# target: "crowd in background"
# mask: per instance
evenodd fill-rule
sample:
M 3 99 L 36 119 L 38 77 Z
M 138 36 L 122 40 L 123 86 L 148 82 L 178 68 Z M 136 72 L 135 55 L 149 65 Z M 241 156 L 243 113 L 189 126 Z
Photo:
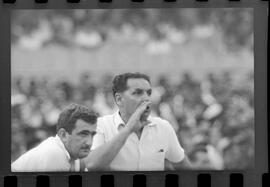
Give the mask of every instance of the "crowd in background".
M 177 84 L 172 84 L 168 77 L 164 76 L 159 76 L 152 83 L 153 88 L 152 99 L 152 115 L 160 116 L 168 120 L 175 130 L 181 144 L 195 167 L 199 169 L 240 169 L 252 167 L 254 163 L 254 81 L 253 73 L 248 74 L 243 78 L 235 81 L 230 73 L 226 72 L 219 74 L 210 73 L 203 79 L 198 80 L 191 74 L 187 72 L 180 77 Z M 12 80 L 12 92 L 11 96 L 12 116 L 12 150 L 11 157 L 12 161 L 20 155 L 45 139 L 49 136 L 55 135 L 58 116 L 62 109 L 67 105 L 71 103 L 75 103 L 82 104 L 96 111 L 100 116 L 112 113 L 117 110 L 111 90 L 111 84 L 113 76 L 106 76 L 98 82 L 93 80 L 90 74 L 83 74 L 78 82 L 58 81 L 52 81 L 46 78 L 42 79 L 29 79 L 17 77 Z
M 90 10 L 84 9 L 72 10 L 42 10 L 14 11 L 11 16 L 11 43 L 29 49 L 38 49 L 56 43 L 61 45 L 70 47 L 75 46 L 88 49 L 98 48 L 112 38 L 114 34 L 120 32 L 122 37 L 138 40 L 143 43 L 148 43 L 150 46 L 158 44 L 158 48 L 165 48 L 176 43 L 185 43 L 186 41 L 195 37 L 202 39 L 207 39 L 216 35 L 221 35 L 222 42 L 226 44 L 227 50 L 234 51 L 247 47 L 252 51 L 253 49 L 253 10 L 250 8 L 221 8 L 217 9 L 211 8 L 183 8 L 179 9 L 173 8 L 168 9 L 102 9 Z

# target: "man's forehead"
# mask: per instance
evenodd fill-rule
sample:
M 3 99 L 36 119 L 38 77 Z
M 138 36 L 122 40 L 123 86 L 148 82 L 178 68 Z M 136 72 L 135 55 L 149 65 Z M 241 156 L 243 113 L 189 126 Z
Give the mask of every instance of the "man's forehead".
M 74 131 L 75 130 L 78 131 L 87 130 L 92 131 L 90 130 L 95 130 L 96 128 L 96 124 L 90 124 L 90 123 L 80 119 L 79 118 L 76 122 Z
M 150 84 L 146 79 L 140 78 L 131 78 L 127 80 L 127 86 L 128 88 L 137 89 L 151 89 L 151 85 Z

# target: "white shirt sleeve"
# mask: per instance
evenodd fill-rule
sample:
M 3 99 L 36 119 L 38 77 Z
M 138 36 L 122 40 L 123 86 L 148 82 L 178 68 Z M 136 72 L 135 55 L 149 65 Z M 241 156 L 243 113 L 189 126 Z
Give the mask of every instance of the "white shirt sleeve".
M 23 170 L 24 169 L 20 169 L 23 168 L 21 161 L 17 160 L 15 161 L 11 164 L 11 171 L 14 172 L 19 172 Z
M 175 132 L 171 125 L 168 123 L 167 127 L 168 135 L 168 146 L 167 150 L 165 154 L 165 158 L 172 162 L 177 163 L 183 160 L 185 156 L 184 150 L 181 146 L 179 142 Z
M 35 157 L 31 155 L 35 155 L 35 149 L 32 149 L 22 155 L 16 160 L 11 164 L 11 171 L 14 172 L 27 172 L 36 171 L 36 157 Z
M 44 153 L 43 151 L 39 152 L 36 150 L 32 150 L 23 155 L 11 165 L 11 168 L 12 172 L 40 172 L 61 171 L 69 171 L 69 168 L 67 163 L 66 162 L 65 158 L 61 157 L 59 154 L 50 152 Z
M 97 127 L 96 132 L 97 132 L 93 138 L 92 147 L 91 145 L 91 150 L 93 150 L 102 145 L 105 144 L 105 136 L 102 122 L 99 118 L 97 122 Z
M 62 171 L 69 171 L 70 169 L 70 165 L 68 164 L 66 159 L 62 157 L 57 154 L 49 154 L 48 156 L 41 159 L 40 162 L 37 167 L 38 169 L 36 170 L 41 171 L 49 171 L 53 172 Z

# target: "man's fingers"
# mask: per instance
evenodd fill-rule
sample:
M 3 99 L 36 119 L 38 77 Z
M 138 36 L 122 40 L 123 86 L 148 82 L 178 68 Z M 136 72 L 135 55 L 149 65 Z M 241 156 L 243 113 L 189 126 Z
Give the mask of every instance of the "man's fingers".
M 139 129 L 142 125 L 140 121 L 141 117 L 141 116 L 143 113 L 147 108 L 148 107 L 150 107 L 151 103 L 150 101 L 144 101 L 140 103 L 135 111 L 132 115 L 131 118 L 130 118 L 128 123 L 132 130 L 133 131 L 135 131 Z
M 147 108 L 148 107 L 150 107 L 151 103 L 150 101 L 144 101 L 140 103 L 136 110 L 131 117 L 133 119 L 139 120 L 142 114 Z
M 143 101 L 139 106 L 138 108 L 140 112 L 142 112 L 148 108 L 149 106 L 150 108 L 151 102 L 149 101 Z

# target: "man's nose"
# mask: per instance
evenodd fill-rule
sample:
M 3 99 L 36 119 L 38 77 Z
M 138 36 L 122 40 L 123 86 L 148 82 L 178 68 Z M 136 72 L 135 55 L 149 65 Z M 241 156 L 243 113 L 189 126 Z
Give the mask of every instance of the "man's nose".
M 150 101 L 150 96 L 145 92 L 143 95 L 142 100 L 145 101 Z
M 85 143 L 86 145 L 91 146 L 92 142 L 92 138 L 93 140 L 92 136 L 90 136 L 86 139 Z
M 142 101 L 143 102 L 147 101 L 148 103 L 148 101 L 151 102 L 150 96 L 146 95 L 147 96 L 143 96 Z

